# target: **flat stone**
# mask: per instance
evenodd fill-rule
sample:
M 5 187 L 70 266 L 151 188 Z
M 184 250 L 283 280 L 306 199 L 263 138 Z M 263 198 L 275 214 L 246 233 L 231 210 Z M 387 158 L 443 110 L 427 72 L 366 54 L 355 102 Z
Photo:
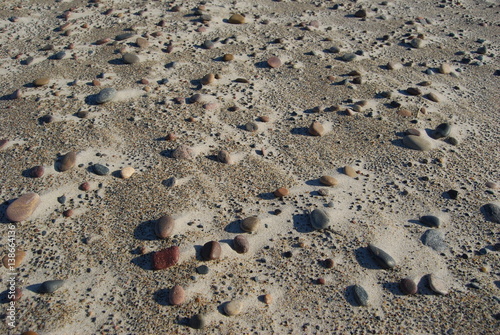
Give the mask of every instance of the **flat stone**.
M 447 249 L 447 245 L 445 241 L 444 240 L 444 234 L 441 230 L 433 229 L 428 229 L 422 236 L 422 240 L 423 244 L 437 251 L 438 252 L 442 252 L 446 250 Z
M 361 9 L 357 11 L 354 14 L 355 17 L 362 18 L 366 18 L 367 14 L 367 13 L 365 9 Z
M 200 274 L 204 275 L 209 273 L 209 270 L 208 266 L 205 265 L 201 265 L 197 267 L 196 270 L 197 273 Z
M 368 246 L 369 250 L 371 251 L 374 256 L 375 260 L 380 264 L 380 266 L 386 269 L 391 269 L 395 267 L 396 265 L 396 261 L 387 253 L 381 249 L 370 243 Z
M 392 62 L 392 61 L 387 64 L 387 68 L 391 70 L 398 70 L 404 67 L 403 66 L 401 63 L 397 62 Z
M 191 160 L 193 159 L 195 155 L 193 150 L 189 147 L 190 146 L 182 145 L 173 151 L 172 156 L 172 157 L 176 159 L 187 160 Z
M 237 235 L 233 240 L 233 247 L 236 252 L 241 254 L 246 253 L 249 251 L 249 243 L 247 239 L 244 235 Z
M 408 277 L 403 279 L 402 279 L 399 284 L 399 286 L 401 290 L 405 295 L 409 295 L 416 294 L 418 290 L 417 284 L 416 284 L 414 280 Z
M 172 305 L 176 305 L 174 306 L 181 305 L 185 300 L 185 291 L 182 286 L 178 285 L 175 285 L 169 292 L 169 303 Z
M 357 55 L 353 53 L 347 53 L 342 56 L 342 60 L 346 62 L 351 62 L 357 59 Z
M 139 36 L 136 40 L 136 44 L 142 49 L 149 47 L 149 41 L 147 39 L 140 37 Z
M 316 121 L 315 121 L 313 122 L 312 122 L 308 130 L 309 130 L 309 134 L 310 134 L 313 136 L 322 136 L 325 134 L 325 130 L 323 126 L 320 122 Z
M 234 60 L 234 55 L 232 54 L 225 54 L 223 57 L 223 61 L 227 61 L 226 62 Z
M 319 180 L 321 184 L 328 186 L 334 186 L 338 184 L 338 180 L 335 178 L 331 176 L 328 176 L 324 175 L 326 176 L 321 176 Z
M 132 33 L 124 33 L 117 35 L 115 38 L 115 40 L 120 41 L 128 39 L 134 36 L 136 34 Z
M 446 63 L 442 63 L 439 68 L 439 72 L 443 74 L 450 74 L 453 70 L 453 69 L 450 64 Z
M 54 292 L 63 286 L 65 282 L 64 280 L 50 280 L 42 283 L 40 289 L 39 293 L 52 293 Z
M 237 315 L 241 313 L 243 309 L 243 304 L 241 301 L 237 300 L 234 300 L 230 302 L 226 304 L 225 303 L 224 310 L 226 314 L 226 315 L 231 316 Z
M 103 104 L 112 101 L 115 97 L 117 93 L 117 90 L 113 88 L 104 88 L 97 94 L 96 99 L 96 103 L 101 104 Z
M 205 316 L 202 314 L 195 314 L 197 315 L 193 315 L 189 320 L 189 326 L 192 328 L 197 329 L 201 329 L 205 327 L 206 323 Z
M 241 24 L 245 23 L 245 17 L 243 15 L 239 14 L 233 14 L 228 20 L 229 23 L 234 24 Z
M 443 280 L 434 274 L 430 274 L 428 277 L 428 281 L 430 289 L 433 291 L 438 294 L 443 295 L 447 295 L 449 292 L 448 288 Z
M 221 246 L 219 242 L 215 241 L 211 241 L 204 244 L 201 250 L 201 255 L 202 259 L 207 261 L 210 260 L 215 260 L 220 259 L 221 253 Z
M 0 149 L 2 149 L 7 146 L 7 145 L 9 142 L 9 140 L 5 139 L 1 139 L 0 142 Z
M 202 44 L 202 47 L 205 49 L 213 49 L 215 47 L 215 43 L 214 42 L 209 40 L 205 40 Z
M 34 178 L 39 178 L 43 176 L 45 171 L 45 168 L 42 166 L 34 166 L 30 171 L 30 176 Z
M 318 209 L 315 209 L 311 212 L 310 217 L 311 224 L 315 230 L 325 229 L 330 226 L 330 218 L 327 212 L 322 209 L 316 208 Z
M 421 133 L 418 129 L 410 128 L 408 129 L 404 132 L 408 135 L 420 136 L 421 134 Z
M 230 155 L 228 151 L 224 150 L 222 150 L 218 152 L 217 156 L 217 160 L 222 163 L 228 164 L 232 164 L 233 162 Z
M 451 125 L 448 123 L 442 123 L 436 127 L 432 134 L 433 139 L 437 139 L 449 136 L 451 132 Z
M 38 87 L 46 85 L 50 82 L 50 78 L 48 77 L 40 77 L 42 78 L 38 78 L 33 81 L 33 85 Z
M 406 90 L 408 94 L 415 96 L 417 96 L 422 95 L 422 91 L 419 88 L 415 87 L 408 87 Z
M 329 189 L 325 188 L 322 188 L 318 189 L 318 194 L 322 196 L 326 196 L 330 194 Z
M 349 176 L 353 178 L 357 177 L 358 176 L 355 169 L 353 167 L 349 166 L 345 166 L 344 169 L 344 173 Z
M 284 187 L 280 188 L 279 188 L 272 193 L 277 197 L 283 197 L 289 195 L 289 190 L 287 188 Z
M 490 203 L 483 206 L 483 210 L 485 214 L 487 220 L 492 222 L 499 223 L 500 223 L 500 206 L 497 205 L 492 203 Z
M 26 255 L 25 251 L 19 248 L 17 248 L 14 253 L 14 257 L 12 258 L 9 257 L 9 253 L 2 258 L 2 262 L 5 268 L 10 269 L 11 267 L 16 268 L 18 268 L 22 263 Z
M 258 129 L 258 125 L 254 122 L 249 122 L 245 125 L 245 129 L 250 132 L 256 132 Z
M 432 92 L 428 94 L 427 93 L 427 98 L 432 101 L 435 102 L 440 102 L 441 100 L 441 99 L 439 95 L 433 92 Z
M 361 286 L 359 285 L 355 285 L 353 289 L 354 297 L 357 303 L 361 306 L 366 306 L 368 305 L 368 301 L 369 299 L 368 294 L 365 289 Z
M 419 49 L 425 47 L 427 43 L 425 40 L 419 38 L 415 38 L 411 40 L 410 45 L 414 48 Z
M 409 135 L 403 137 L 403 144 L 407 147 L 411 149 L 423 151 L 427 151 L 432 149 L 432 143 L 428 140 L 421 136 Z
M 92 169 L 94 173 L 101 176 L 108 175 L 110 171 L 109 168 L 101 164 L 94 164 Z
M 260 219 L 256 216 L 251 216 L 253 217 L 248 217 L 241 221 L 240 226 L 241 229 L 246 232 L 254 232 L 259 228 L 260 224 Z
M 127 179 L 131 177 L 135 172 L 135 169 L 133 167 L 129 166 L 122 168 L 120 172 L 121 176 L 123 179 Z
M 7 219 L 13 222 L 20 222 L 25 220 L 29 218 L 41 202 L 40 196 L 36 193 L 26 193 L 21 196 L 9 205 L 6 210 L 6 215 Z
M 159 219 L 155 222 L 154 229 L 156 236 L 160 238 L 161 239 L 165 239 L 170 236 L 171 236 L 175 226 L 175 221 L 173 217 L 168 215 L 164 215 Z
M 282 65 L 282 61 L 278 57 L 272 56 L 267 60 L 267 64 L 272 68 L 277 68 L 281 66 Z
M 124 53 L 122 57 L 122 61 L 127 64 L 134 64 L 139 62 L 140 60 L 139 56 L 133 53 Z
M 173 247 L 166 248 L 156 252 L 152 254 L 153 268 L 155 270 L 159 270 L 171 267 L 177 264 L 179 260 L 180 254 L 180 250 L 178 246 L 171 246 Z
M 171 177 L 167 179 L 162 182 L 162 184 L 166 187 L 170 188 L 175 186 L 177 183 L 177 179 L 175 177 Z
M 66 52 L 62 51 L 60 51 L 53 55 L 53 59 L 59 60 L 63 59 L 66 55 Z
M 429 227 L 438 228 L 441 226 L 441 222 L 439 218 L 435 216 L 430 215 L 426 215 L 419 218 L 419 222 Z

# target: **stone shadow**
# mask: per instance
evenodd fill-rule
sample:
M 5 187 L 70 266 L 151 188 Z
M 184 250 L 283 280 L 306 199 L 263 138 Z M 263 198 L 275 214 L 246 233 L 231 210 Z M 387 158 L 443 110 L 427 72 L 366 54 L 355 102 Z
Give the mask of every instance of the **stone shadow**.
M 355 256 L 358 263 L 363 267 L 367 269 L 378 270 L 383 269 L 376 261 L 371 253 L 367 247 L 360 247 L 355 250 Z
M 155 292 L 154 291 L 153 297 L 154 301 L 160 305 L 165 306 L 169 306 L 169 294 L 170 290 L 168 289 L 160 289 Z
M 293 217 L 293 225 L 295 230 L 300 233 L 309 233 L 315 230 L 313 228 L 310 223 L 310 221 L 309 214 L 305 213 L 301 214 L 294 214 Z
M 155 234 L 154 231 L 154 227 L 155 221 L 151 220 L 150 220 L 140 223 L 134 230 L 134 238 L 138 239 L 139 240 L 144 240 L 149 241 L 158 239 Z
M 152 261 L 152 257 L 154 252 L 152 252 L 142 255 L 141 255 L 131 260 L 131 263 L 143 269 L 144 270 L 153 270 Z

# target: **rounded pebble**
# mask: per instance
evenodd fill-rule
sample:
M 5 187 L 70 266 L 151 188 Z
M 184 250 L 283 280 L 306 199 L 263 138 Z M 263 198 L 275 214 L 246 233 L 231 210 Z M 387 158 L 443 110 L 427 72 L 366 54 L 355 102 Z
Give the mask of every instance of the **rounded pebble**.
M 30 176 L 34 178 L 39 178 L 43 176 L 45 171 L 45 168 L 42 166 L 34 166 L 30 171 Z
M 194 157 L 194 151 L 190 147 L 185 145 L 181 145 L 181 146 L 174 150 L 172 154 L 172 157 L 176 159 L 188 160 L 192 160 Z
M 401 290 L 405 295 L 409 295 L 416 294 L 418 290 L 417 283 L 416 285 L 415 281 L 408 277 L 403 279 L 402 279 L 399 284 L 399 286 Z
M 432 149 L 432 143 L 423 137 L 422 136 L 408 135 L 403 137 L 403 144 L 407 147 L 411 149 L 423 151 L 427 151 Z
M 38 87 L 47 85 L 50 81 L 50 78 L 48 77 L 40 77 L 42 78 L 38 78 L 33 81 L 33 85 Z
M 247 239 L 244 235 L 237 235 L 233 240 L 233 247 L 236 252 L 241 254 L 246 253 L 249 251 L 249 243 Z
M 159 270 L 171 267 L 177 264 L 179 260 L 180 254 L 180 250 L 178 246 L 173 246 L 156 252 L 152 254 L 153 270 Z
M 124 53 L 122 57 L 122 61 L 126 64 L 134 64 L 139 62 L 140 60 L 139 56 L 133 53 Z
M 189 319 L 189 326 L 195 329 L 200 329 L 204 328 L 206 323 L 204 315 L 200 314 L 196 314 Z
M 322 209 L 317 208 L 312 211 L 310 215 L 311 224 L 315 230 L 325 229 L 330 226 L 330 218 L 327 212 Z
M 438 294 L 442 295 L 446 295 L 450 292 L 449 291 L 444 281 L 440 278 L 434 274 L 430 274 L 428 277 L 429 285 L 432 291 L 433 291 Z
M 6 210 L 6 215 L 7 219 L 13 222 L 20 222 L 25 220 L 29 218 L 41 202 L 40 196 L 36 193 L 26 193 L 21 196 L 9 205 Z
M 174 306 L 181 305 L 185 300 L 185 291 L 182 286 L 178 285 L 175 285 L 169 292 L 169 303 L 172 305 L 176 305 Z
M 415 96 L 417 96 L 422 95 L 422 91 L 419 88 L 415 87 L 408 87 L 406 90 L 408 94 Z
M 354 297 L 359 306 L 367 306 L 369 298 L 367 293 L 365 289 L 359 285 L 355 285 L 353 289 Z
M 222 150 L 218 152 L 217 156 L 217 160 L 222 163 L 228 164 L 232 164 L 233 162 L 230 155 L 228 151 L 224 150 Z
M 258 125 L 254 122 L 249 122 L 245 125 L 245 129 L 250 132 L 256 132 L 258 129 Z
M 436 127 L 432 134 L 433 139 L 437 139 L 449 136 L 451 132 L 451 125 L 448 123 L 442 123 Z
M 229 23 L 234 24 L 241 24 L 245 23 L 245 17 L 243 15 L 239 14 L 233 14 L 228 20 Z
M 258 229 L 260 225 L 260 221 L 258 217 L 257 216 L 254 216 L 246 218 L 241 222 L 240 227 L 241 229 L 246 232 L 254 232 Z
M 426 42 L 425 40 L 419 38 L 415 38 L 411 40 L 410 45 L 414 48 L 419 49 L 425 47 L 427 43 Z
M 154 226 L 154 230 L 157 237 L 161 239 L 165 239 L 170 236 L 171 236 L 175 226 L 175 221 L 173 217 L 168 215 L 166 215 L 161 217 L 161 218 L 157 220 Z
M 96 103 L 101 104 L 103 104 L 109 102 L 113 100 L 117 93 L 116 89 L 112 88 L 104 88 L 97 94 L 96 99 Z
M 441 222 L 439 218 L 435 216 L 429 215 L 425 216 L 423 216 L 419 218 L 419 221 L 423 224 L 429 227 L 438 228 L 441 226 Z
M 110 171 L 109 168 L 101 164 L 94 164 L 92 169 L 94 173 L 101 176 L 108 175 Z
M 320 122 L 316 121 L 312 122 L 309 128 L 309 134 L 311 134 L 313 136 L 322 136 L 325 134 L 325 130 L 323 126 Z
M 273 298 L 272 300 L 272 295 L 270 294 L 265 294 L 263 297 L 263 299 L 264 303 L 269 305 L 270 303 L 271 305 Z
M 287 188 L 281 187 L 283 188 L 280 188 L 274 191 L 273 194 L 277 197 L 283 197 L 289 195 L 289 190 Z
M 221 255 L 221 246 L 219 242 L 215 241 L 211 241 L 204 244 L 201 250 L 201 255 L 202 259 L 206 261 L 219 259 Z
M 223 57 L 223 61 L 227 61 L 226 62 L 234 60 L 234 55 L 230 54 L 225 54 Z
M 214 82 L 215 80 L 215 75 L 212 73 L 208 73 L 210 74 L 205 75 L 201 80 L 202 85 L 208 85 Z
M 277 68 L 281 66 L 282 65 L 282 61 L 278 57 L 272 56 L 267 60 L 267 64 L 272 68 Z
M 387 269 L 391 269 L 395 267 L 396 263 L 394 259 L 387 253 L 381 249 L 370 243 L 368 246 L 369 250 L 371 251 L 374 256 L 376 261 L 384 268 Z
M 346 62 L 351 62 L 357 59 L 357 55 L 353 53 L 347 53 L 342 56 L 342 60 Z
M 438 94 L 437 94 L 433 92 L 432 92 L 427 95 L 427 97 L 428 99 L 434 102 L 440 102 L 441 100 L 441 99 Z
M 335 263 L 334 264 L 334 260 L 330 258 L 324 260 L 324 266 L 327 268 L 333 268 Z
M 196 272 L 199 274 L 204 274 L 202 275 L 208 274 L 209 270 L 208 266 L 204 265 L 201 265 L 196 268 Z
M 243 309 L 243 304 L 242 302 L 237 300 L 234 300 L 230 302 L 226 304 L 225 303 L 224 309 L 225 313 L 229 316 L 232 316 L 237 315 L 241 313 Z
M 338 180 L 336 178 L 329 176 L 325 176 L 327 175 L 320 177 L 319 181 L 320 181 L 321 184 L 328 186 L 334 186 L 338 184 Z
M 453 70 L 450 64 L 446 63 L 442 63 L 439 68 L 439 72 L 443 74 L 450 74 Z
M 127 179 L 131 177 L 135 172 L 135 169 L 133 167 L 129 166 L 122 168 L 120 172 L 121 176 L 123 179 Z
M 356 171 L 353 167 L 349 166 L 345 166 L 344 169 L 344 173 L 349 176 L 353 178 L 357 177 L 357 175 Z
M 490 203 L 483 206 L 483 210 L 485 214 L 487 220 L 492 222 L 499 223 L 500 223 L 500 206 L 497 205 L 492 203 Z
M 445 241 L 444 240 L 444 234 L 442 231 L 435 229 L 430 229 L 425 232 L 422 236 L 422 240 L 423 244 L 430 247 L 438 252 L 442 252 L 446 250 L 447 249 L 447 245 Z

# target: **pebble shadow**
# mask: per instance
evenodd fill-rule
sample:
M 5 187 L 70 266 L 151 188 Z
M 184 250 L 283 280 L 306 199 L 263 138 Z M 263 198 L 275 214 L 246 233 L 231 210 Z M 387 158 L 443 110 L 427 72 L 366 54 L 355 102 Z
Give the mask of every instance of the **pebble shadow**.
M 400 290 L 398 282 L 388 282 L 382 284 L 382 287 L 390 292 L 394 295 L 398 296 L 402 296 L 404 295 L 402 291 Z
M 297 214 L 293 215 L 293 225 L 295 230 L 300 233 L 309 233 L 313 231 L 314 230 L 311 225 L 310 222 L 309 215 L 305 213 L 301 214 Z
M 356 301 L 354 297 L 354 285 L 351 285 L 347 287 L 344 293 L 344 297 L 347 302 L 352 306 L 355 307 L 359 307 L 359 305 Z
M 376 262 L 368 249 L 364 247 L 360 247 L 355 250 L 355 256 L 358 263 L 363 267 L 367 269 L 379 270 L 384 268 L 379 266 L 377 262 Z
M 269 68 L 269 66 L 267 62 L 265 61 L 259 61 L 261 62 L 257 62 L 256 61 L 255 66 L 260 69 L 265 68 Z
M 419 225 L 419 226 L 428 228 L 427 226 L 422 223 L 419 220 L 415 220 L 411 219 L 409 220 L 408 221 L 408 222 L 414 224 Z
M 29 168 L 22 171 L 22 176 L 26 178 L 34 178 L 31 175 L 32 168 Z
M 268 192 L 266 193 L 262 193 L 258 195 L 259 198 L 265 200 L 272 200 L 276 198 L 274 194 L 272 192 Z
M 148 220 L 150 221 L 145 221 L 141 223 L 135 228 L 134 233 L 134 238 L 141 240 L 149 241 L 153 240 L 157 240 L 157 238 L 154 232 L 154 225 L 155 221 Z
M 162 306 L 168 306 L 170 305 L 168 301 L 169 291 L 169 289 L 160 289 L 153 293 L 153 298 L 155 302 Z
M 2 223 L 6 224 L 11 223 L 10 220 L 7 219 L 6 214 L 6 210 L 8 206 L 12 201 L 7 202 L 7 201 L 0 205 L 0 223 Z
M 430 289 L 429 284 L 429 275 L 426 275 L 421 277 L 417 285 L 418 291 L 419 294 L 424 295 L 436 295 L 435 292 Z
M 406 149 L 415 150 L 413 149 L 408 148 L 403 144 L 403 140 L 401 139 L 394 139 L 396 140 L 392 140 L 391 143 L 392 145 Z
M 92 106 L 98 105 L 97 100 L 97 98 L 98 94 L 92 94 L 94 95 L 90 95 L 85 98 L 85 103 L 89 105 L 94 105 Z
M 139 256 L 131 260 L 131 263 L 143 269 L 144 270 L 153 270 L 152 263 L 152 256 L 154 252 L 150 252 L 150 253 L 142 255 Z
M 4 291 L 0 293 L 0 304 L 5 304 L 10 302 L 8 298 L 9 292 L 8 288 L 7 290 Z
M 32 292 L 39 294 L 41 294 L 41 289 L 42 285 L 40 282 L 39 284 L 35 284 L 27 286 L 26 285 L 26 289 Z
M 227 232 L 239 234 L 241 234 L 245 232 L 241 229 L 240 224 L 241 220 L 236 220 L 231 222 L 223 229 Z
M 194 245 L 196 260 L 201 261 L 206 261 L 202 258 L 201 254 L 201 251 L 203 246 L 201 245 Z
M 305 184 L 311 186 L 325 186 L 323 185 L 319 182 L 319 179 L 312 179 L 307 181 L 306 180 Z
M 296 135 L 309 136 L 308 129 L 307 127 L 295 127 L 290 130 L 291 134 Z
M 128 65 L 121 59 L 123 58 L 119 58 L 115 59 L 108 61 L 109 64 L 114 65 Z

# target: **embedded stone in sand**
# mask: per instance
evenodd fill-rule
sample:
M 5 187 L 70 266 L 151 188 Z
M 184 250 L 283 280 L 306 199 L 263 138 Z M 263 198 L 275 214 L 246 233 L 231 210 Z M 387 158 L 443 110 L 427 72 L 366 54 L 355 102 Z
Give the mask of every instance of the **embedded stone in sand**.
M 229 23 L 234 24 L 241 24 L 245 23 L 245 17 L 243 15 L 239 14 L 233 14 L 228 20 Z
M 17 199 L 8 206 L 6 210 L 6 215 L 9 220 L 13 222 L 19 222 L 28 219 L 38 206 L 41 201 L 40 196 L 36 193 L 26 193 Z

